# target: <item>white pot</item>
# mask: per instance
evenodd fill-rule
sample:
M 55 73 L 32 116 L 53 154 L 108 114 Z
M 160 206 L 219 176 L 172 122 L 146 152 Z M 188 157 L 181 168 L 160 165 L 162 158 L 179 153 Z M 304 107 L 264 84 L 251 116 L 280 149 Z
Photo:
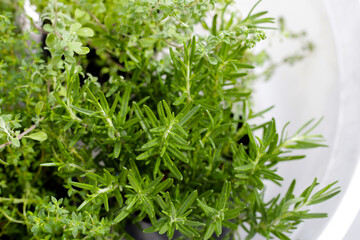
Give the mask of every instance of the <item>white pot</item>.
M 291 238 L 303 240 L 313 239 L 326 240 L 338 240 L 342 239 L 351 240 L 359 239 L 360 231 L 356 223 L 360 223 L 360 168 L 358 164 L 360 157 L 360 18 L 360 0 L 325 0 L 321 1 L 311 0 L 296 1 L 282 0 L 270 0 L 259 3 L 258 10 L 269 10 L 269 16 L 284 16 L 289 29 L 296 31 L 307 30 L 309 39 L 315 43 L 315 52 L 309 57 L 292 67 L 280 67 L 270 81 L 257 83 L 255 97 L 257 110 L 275 105 L 275 109 L 265 116 L 268 118 L 275 117 L 279 130 L 287 121 L 291 121 L 290 133 L 294 131 L 309 119 L 325 117 L 322 123 L 314 132 L 323 134 L 327 140 L 328 149 L 321 148 L 309 151 L 303 151 L 308 157 L 303 160 L 281 164 L 279 169 L 280 175 L 286 179 L 283 190 L 273 185 L 268 186 L 269 195 L 274 195 L 280 192 L 284 192 L 293 178 L 297 178 L 297 188 L 298 192 L 310 184 L 316 176 L 321 183 L 321 187 L 338 179 L 342 190 L 341 194 L 330 200 L 312 208 L 313 212 L 326 212 L 330 215 L 328 219 L 307 220 Z M 271 52 L 275 60 L 285 53 L 289 54 L 293 46 L 286 43 L 274 43 Z M 247 1 L 245 9 L 249 9 L 257 1 Z M 244 0 L 239 2 L 239 8 L 244 14 Z

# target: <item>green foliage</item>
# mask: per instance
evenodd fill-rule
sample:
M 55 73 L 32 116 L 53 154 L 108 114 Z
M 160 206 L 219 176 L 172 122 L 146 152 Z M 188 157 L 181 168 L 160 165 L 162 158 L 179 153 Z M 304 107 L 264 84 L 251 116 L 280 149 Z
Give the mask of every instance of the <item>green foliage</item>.
M 251 48 L 266 38 L 265 31 L 274 20 L 265 16 L 266 12 L 254 13 L 255 6 L 245 18 L 238 18 L 236 12 L 230 12 L 232 1 L 203 0 L 199 1 L 97 1 L 31 1 L 41 13 L 42 28 L 28 18 L 31 31 L 44 34 L 45 48 L 33 41 L 29 32 L 19 28 L 18 16 L 25 18 L 21 1 L 4 2 L 0 15 L 0 171 L 0 237 L 24 239 L 133 239 L 125 229 L 132 222 L 149 221 L 152 225 L 143 232 L 166 234 L 170 240 L 178 233 L 188 239 L 209 239 L 215 236 L 233 236 L 240 225 L 247 233 L 247 240 L 259 233 L 269 239 L 273 237 L 285 239 L 304 219 L 326 217 L 326 214 L 309 212 L 307 206 L 320 203 L 336 195 L 339 191 L 333 183 L 315 193 L 316 180 L 298 197 L 294 196 L 295 179 L 284 196 L 272 198 L 269 202 L 264 203 L 265 181 L 269 180 L 280 185 L 284 179 L 276 173 L 279 162 L 299 159 L 305 156 L 291 155 L 291 150 L 322 147 L 322 136 L 311 134 L 318 123 L 308 122 L 290 137 L 285 132 L 278 134 L 274 119 L 255 126 L 251 121 L 270 109 L 255 114 L 251 107 L 253 69 L 260 57 L 251 52 Z M 204 34 L 196 34 L 195 26 L 202 27 Z M 213 13 L 210 24 L 205 18 Z
M 63 199 L 58 200 L 54 197 L 51 197 L 51 202 L 45 204 L 37 205 L 34 213 L 30 212 L 28 218 L 29 222 L 32 226 L 31 231 L 35 236 L 44 239 L 50 239 L 56 236 L 68 239 L 106 239 L 105 235 L 109 237 L 109 233 L 111 225 L 107 219 L 103 218 L 99 220 L 97 215 L 93 214 L 93 215 L 86 211 L 83 213 L 74 211 L 70 214 L 68 210 L 64 209 L 61 205 L 63 203 Z

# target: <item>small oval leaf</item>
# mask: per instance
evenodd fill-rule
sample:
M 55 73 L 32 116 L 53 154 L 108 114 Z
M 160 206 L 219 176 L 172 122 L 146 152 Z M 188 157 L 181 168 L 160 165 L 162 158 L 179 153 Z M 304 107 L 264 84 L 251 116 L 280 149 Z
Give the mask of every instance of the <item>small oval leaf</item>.
M 92 37 L 94 36 L 94 32 L 91 28 L 85 27 L 81 28 L 77 31 L 77 33 L 79 36 L 88 37 Z
M 44 102 L 43 101 L 39 101 L 35 106 L 35 111 L 37 115 L 40 115 L 44 105 Z
M 25 137 L 30 138 L 34 140 L 41 141 L 43 141 L 47 139 L 47 134 L 44 132 L 39 132 L 32 134 L 25 136 Z

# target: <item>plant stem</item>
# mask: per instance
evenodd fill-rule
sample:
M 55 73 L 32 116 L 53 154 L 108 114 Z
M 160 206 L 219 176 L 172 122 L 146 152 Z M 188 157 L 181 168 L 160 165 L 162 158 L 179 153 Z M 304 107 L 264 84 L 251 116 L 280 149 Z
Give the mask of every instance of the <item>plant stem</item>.
M 191 66 L 190 59 L 188 59 L 187 68 L 186 82 L 186 86 L 187 96 L 188 102 L 191 102 L 192 101 L 190 89 L 191 85 L 190 87 L 190 78 Z
M 21 204 L 25 202 L 34 202 L 36 201 L 32 199 L 16 198 L 12 198 L 0 197 L 0 203 L 3 202 L 10 202 L 14 204 Z
M 25 222 L 20 220 L 13 219 L 13 218 L 7 215 L 5 211 L 1 209 L 2 210 L 0 210 L 3 215 L 11 222 L 22 224 L 25 224 Z
M 20 140 L 20 139 L 33 130 L 40 124 L 38 123 L 44 119 L 44 117 L 42 117 L 38 122 L 33 125 L 28 129 L 23 132 L 16 137 L 16 139 Z M 1 149 L 12 143 L 11 141 L 5 143 L 1 145 L 0 144 L 0 149 Z

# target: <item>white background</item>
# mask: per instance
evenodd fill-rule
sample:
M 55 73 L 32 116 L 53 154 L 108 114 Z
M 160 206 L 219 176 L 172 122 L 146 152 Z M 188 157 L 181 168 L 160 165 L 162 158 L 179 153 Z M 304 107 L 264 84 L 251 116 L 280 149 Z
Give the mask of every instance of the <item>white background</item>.
M 342 189 L 342 193 L 329 201 L 311 209 L 316 212 L 329 212 L 329 219 L 307 220 L 290 239 L 311 240 L 315 239 L 324 240 L 353 240 L 360 239 L 360 231 L 358 227 L 360 223 L 360 214 L 358 215 L 360 204 L 360 170 L 356 169 L 360 154 L 360 110 L 360 18 L 360 0 L 304 0 L 300 1 L 288 0 L 264 0 L 256 10 L 269 10 L 269 16 L 276 17 L 283 16 L 289 29 L 296 32 L 306 30 L 309 38 L 316 46 L 314 53 L 303 61 L 292 67 L 287 66 L 279 68 L 269 82 L 258 82 L 255 87 L 256 91 L 254 98 L 256 103 L 255 108 L 259 110 L 273 105 L 277 106 L 266 117 L 275 117 L 279 130 L 288 120 L 292 123 L 289 129 L 294 130 L 311 118 L 325 117 L 321 125 L 316 129 L 316 133 L 322 133 L 327 140 L 328 148 L 317 149 L 303 152 L 308 156 L 306 159 L 282 164 L 279 169 L 279 174 L 286 179 L 283 190 L 271 184 L 267 189 L 270 195 L 274 195 L 285 190 L 293 178 L 297 178 L 297 188 L 298 192 L 310 184 L 316 176 L 321 183 L 321 187 L 337 179 Z M 288 41 L 279 41 L 275 38 L 269 38 L 270 45 L 265 46 L 270 52 L 273 59 L 277 60 L 295 50 L 297 45 Z M 246 14 L 256 1 L 249 0 L 238 1 L 239 14 Z

